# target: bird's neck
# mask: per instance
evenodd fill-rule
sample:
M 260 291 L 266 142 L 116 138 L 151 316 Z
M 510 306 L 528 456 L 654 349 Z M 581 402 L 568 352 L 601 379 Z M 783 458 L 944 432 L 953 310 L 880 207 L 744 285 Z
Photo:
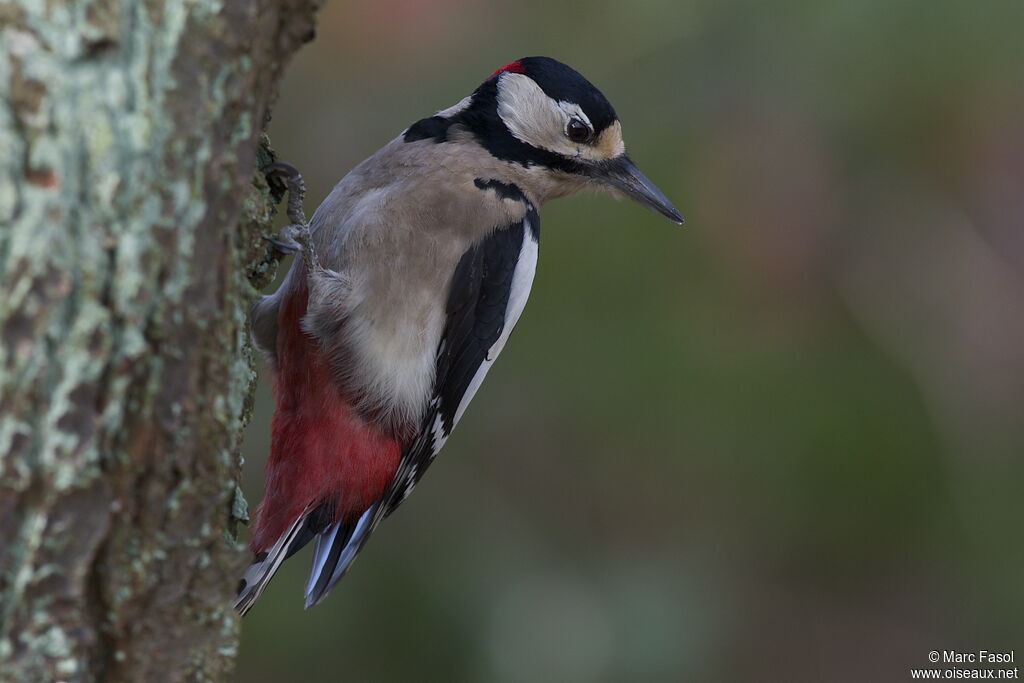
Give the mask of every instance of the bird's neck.
M 550 200 L 568 196 L 584 188 L 588 180 L 580 176 L 553 170 L 537 163 L 526 163 L 499 158 L 479 142 L 478 138 L 469 130 L 454 125 L 448 132 L 448 144 L 460 145 L 459 157 L 482 178 L 495 180 L 518 187 L 530 200 L 537 207 Z

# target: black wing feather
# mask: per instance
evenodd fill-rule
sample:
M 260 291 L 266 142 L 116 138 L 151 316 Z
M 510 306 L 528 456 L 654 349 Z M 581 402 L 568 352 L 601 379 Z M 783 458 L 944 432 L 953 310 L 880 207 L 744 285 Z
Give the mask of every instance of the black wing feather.
M 499 338 L 503 330 L 515 267 L 523 244 L 523 226 L 521 222 L 509 228 L 497 231 L 471 249 L 462 257 L 453 278 L 447 313 L 448 320 L 438 357 L 435 393 L 440 400 L 440 410 L 446 434 L 451 432 L 456 411 L 475 374 L 487 357 L 488 351 Z

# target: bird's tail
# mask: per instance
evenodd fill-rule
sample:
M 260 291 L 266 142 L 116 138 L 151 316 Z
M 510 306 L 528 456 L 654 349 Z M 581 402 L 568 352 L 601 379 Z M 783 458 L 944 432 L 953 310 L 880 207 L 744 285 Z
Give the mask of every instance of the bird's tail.
M 305 607 L 308 608 L 320 602 L 347 571 L 357 555 L 382 517 L 378 512 L 382 504 L 376 502 L 363 512 L 357 520 L 350 522 L 335 522 L 329 525 L 318 534 L 313 555 L 313 561 L 305 592 Z
M 234 608 L 243 616 L 248 612 L 267 586 L 284 560 L 296 552 L 312 539 L 314 533 L 308 528 L 319 515 L 319 509 L 314 509 L 310 506 L 294 521 L 270 548 L 256 554 L 253 562 L 246 571 L 238 586 Z
M 337 522 L 333 521 L 332 508 L 325 504 L 315 507 L 311 506 L 296 519 L 269 549 L 258 553 L 240 582 L 234 607 L 243 616 L 248 612 L 267 586 L 282 563 L 316 537 L 312 566 L 305 591 L 305 604 L 307 608 L 321 601 L 346 572 L 383 515 L 379 515 L 380 503 L 374 503 L 355 520 Z

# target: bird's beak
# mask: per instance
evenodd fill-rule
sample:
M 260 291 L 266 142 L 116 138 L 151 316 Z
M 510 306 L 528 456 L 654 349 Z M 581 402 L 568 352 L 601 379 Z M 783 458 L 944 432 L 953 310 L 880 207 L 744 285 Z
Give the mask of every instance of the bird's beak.
M 683 224 L 684 218 L 661 191 L 642 173 L 628 157 L 623 155 L 599 167 L 595 176 L 646 207 L 660 214 L 677 224 Z

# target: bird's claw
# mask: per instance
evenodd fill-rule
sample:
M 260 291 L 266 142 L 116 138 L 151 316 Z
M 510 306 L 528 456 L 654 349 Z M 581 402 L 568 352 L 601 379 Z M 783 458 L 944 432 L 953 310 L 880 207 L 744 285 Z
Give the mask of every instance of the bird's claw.
M 309 226 L 305 224 L 300 225 L 296 224 L 291 224 L 282 229 L 279 235 L 266 238 L 278 252 L 287 255 L 302 251 L 308 250 L 310 246 L 310 235 Z
M 296 240 L 286 238 L 282 236 L 272 237 L 265 238 L 273 247 L 275 251 L 283 255 L 291 255 L 301 250 L 301 246 Z
M 284 162 L 275 162 L 263 168 L 264 173 L 270 183 L 280 182 L 288 192 L 287 216 L 292 223 L 282 229 L 279 235 L 267 238 L 276 251 L 283 254 L 300 254 L 305 267 L 306 275 L 311 284 L 315 274 L 320 268 L 311 237 L 311 231 L 303 210 L 303 203 L 305 192 L 305 184 L 301 175 L 295 167 Z
M 281 230 L 280 235 L 266 238 L 279 253 L 286 254 L 302 253 L 306 260 L 308 268 L 317 263 L 313 251 L 309 225 L 304 215 L 303 206 L 305 187 L 303 178 L 295 167 L 284 162 L 274 162 L 263 168 L 264 173 L 270 183 L 281 183 L 288 192 L 287 214 L 292 223 Z
M 289 195 L 287 213 L 289 220 L 295 225 L 303 225 L 307 223 L 303 209 L 303 203 L 306 190 L 302 176 L 296 168 L 290 164 L 278 161 L 270 164 L 262 169 L 269 182 L 281 181 Z

